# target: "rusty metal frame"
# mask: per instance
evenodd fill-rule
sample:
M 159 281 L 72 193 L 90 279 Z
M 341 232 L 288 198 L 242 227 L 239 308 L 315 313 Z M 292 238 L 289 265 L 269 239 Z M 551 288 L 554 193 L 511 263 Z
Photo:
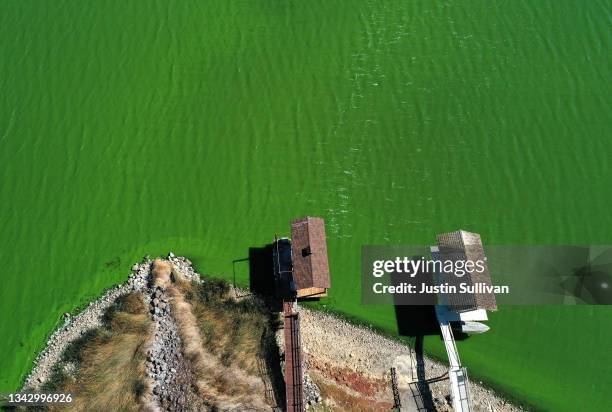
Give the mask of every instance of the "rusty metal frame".
M 285 379 L 287 406 L 287 412 L 303 412 L 305 409 L 303 387 L 302 354 L 301 351 L 299 314 L 293 310 L 293 302 L 283 301 L 284 320 L 285 352 Z

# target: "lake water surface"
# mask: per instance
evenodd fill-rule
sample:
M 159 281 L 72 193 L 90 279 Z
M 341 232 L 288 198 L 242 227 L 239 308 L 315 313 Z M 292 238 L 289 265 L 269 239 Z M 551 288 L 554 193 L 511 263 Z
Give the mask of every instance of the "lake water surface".
M 0 256 L 3 266 L 0 299 L 0 391 L 14 391 L 60 316 L 128 275 L 131 264 L 146 254 L 176 253 L 190 256 L 203 273 L 233 277 L 233 260 L 248 257 L 248 248 L 268 244 L 275 234 L 288 235 L 290 218 L 308 214 L 326 218 L 333 286 L 327 305 L 393 332 L 395 321 L 391 307 L 361 307 L 359 289 L 360 249 L 363 244 L 430 244 L 436 234 L 461 228 L 481 233 L 486 244 L 611 244 L 612 158 L 610 85 L 612 2 L 603 0 L 493 1 L 296 1 L 264 0 L 51 2 L 8 0 L 0 4 Z M 460 343 L 461 354 L 472 375 L 545 409 L 580 410 L 584 399 L 596 410 L 608 405 L 611 327 L 609 308 L 504 308 L 492 317 L 490 333 Z M 440 341 L 431 337 L 424 346 L 433 355 L 444 356 Z M 248 264 L 235 265 L 238 282 L 248 280 Z

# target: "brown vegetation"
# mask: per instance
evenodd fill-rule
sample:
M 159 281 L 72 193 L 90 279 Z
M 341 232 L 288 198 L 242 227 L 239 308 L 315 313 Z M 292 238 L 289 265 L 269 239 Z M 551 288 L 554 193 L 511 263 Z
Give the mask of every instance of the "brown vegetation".
M 180 369 L 181 381 L 169 383 L 194 396 L 190 401 L 197 401 L 198 409 L 217 410 L 269 410 L 274 406 L 283 404 L 282 389 L 278 389 L 282 379 L 278 349 L 274 338 L 277 325 L 273 321 L 274 317 L 263 302 L 252 295 L 239 301 L 230 296 L 230 287 L 226 282 L 205 278 L 200 282 L 187 281 L 168 261 L 156 259 L 151 268 L 150 285 L 163 288 L 168 297 L 169 313 L 176 325 L 181 342 L 180 353 L 186 367 Z M 120 296 L 107 311 L 102 320 L 103 326 L 90 330 L 67 347 L 50 380 L 44 384 L 42 390 L 48 392 L 73 393 L 75 399 L 69 410 L 119 410 L 123 411 L 158 410 L 159 402 L 153 392 L 153 380 L 148 378 L 151 344 L 159 332 L 149 314 L 150 306 L 140 292 Z M 55 411 L 61 407 L 50 407 Z
M 265 400 L 265 388 L 258 366 L 258 359 L 261 359 L 261 336 L 267 325 L 267 313 L 263 306 L 258 310 L 240 311 L 246 307 L 228 297 L 229 286 L 223 281 L 204 280 L 202 284 L 187 282 L 175 273 L 173 277 L 176 283 L 167 289 L 172 297 L 171 305 L 183 342 L 185 356 L 193 363 L 199 392 L 211 406 L 222 409 L 248 406 L 250 410 L 267 410 L 271 407 Z
M 143 408 L 143 395 L 147 389 L 147 383 L 144 378 L 145 374 L 145 358 L 144 347 L 148 338 L 151 323 L 146 313 L 142 295 L 133 292 L 119 299 L 106 318 L 106 326 L 89 332 L 83 339 L 73 343 L 64 355 L 64 366 L 58 366 L 53 380 L 47 384 L 45 389 L 58 392 L 75 394 L 74 401 L 69 408 L 76 411 L 107 410 L 137 411 Z M 76 365 L 76 370 L 72 373 L 65 372 L 65 365 Z
M 152 279 L 151 277 L 152 285 L 156 287 L 159 286 L 165 288 L 170 284 L 172 271 L 172 266 L 168 261 L 164 260 L 158 258 L 154 260 L 151 273 Z

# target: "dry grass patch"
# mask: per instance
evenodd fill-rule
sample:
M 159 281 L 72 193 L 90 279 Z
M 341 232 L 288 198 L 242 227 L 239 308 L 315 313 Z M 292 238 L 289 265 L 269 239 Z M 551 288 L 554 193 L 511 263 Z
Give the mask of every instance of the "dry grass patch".
M 172 271 L 172 265 L 167 261 L 158 258 L 154 260 L 151 273 L 152 275 L 152 283 L 155 287 L 159 286 L 165 288 L 170 284 Z
M 173 313 L 177 321 L 185 345 L 185 354 L 194 365 L 202 394 L 212 395 L 216 406 L 223 409 L 232 405 L 247 405 L 254 409 L 270 409 L 264 401 L 265 389 L 261 366 L 264 361 L 263 343 L 262 336 L 270 330 L 269 313 L 265 306 L 253 299 L 237 302 L 229 296 L 229 286 L 225 281 L 204 279 L 201 284 L 188 282 L 175 273 L 175 286 L 168 289 L 172 295 Z
M 229 285 L 223 281 L 211 279 L 206 279 L 200 284 L 193 285 L 184 283 L 179 286 L 183 291 L 197 320 L 203 342 L 207 349 L 220 359 L 223 365 L 228 367 L 233 366 L 238 367 L 252 374 L 258 374 L 258 359 L 264 357 L 262 343 L 265 333 L 272 332 L 269 312 L 263 303 L 255 298 L 249 298 L 237 301 L 229 297 Z
M 170 313 L 176 322 L 182 345 L 181 351 L 189 367 L 185 369 L 190 375 L 189 387 L 195 389 L 194 395 L 202 399 L 208 410 L 268 410 L 283 400 L 271 394 L 269 365 L 279 365 L 278 352 L 274 338 L 275 328 L 271 315 L 266 306 L 254 297 L 238 301 L 229 296 L 230 286 L 224 281 L 204 279 L 201 284 L 188 281 L 166 261 L 158 259 L 153 263 L 151 285 L 163 287 L 169 297 Z M 69 392 L 75 394 L 70 410 L 130 411 L 147 410 L 149 405 L 154 405 L 150 381 L 146 376 L 146 347 L 150 342 L 153 323 L 150 319 L 142 294 L 133 293 L 120 297 L 105 314 L 102 327 L 90 331 L 68 347 L 51 380 L 43 389 L 48 392 Z
M 64 362 L 58 366 L 51 381 L 45 385 L 45 389 L 74 394 L 74 401 L 69 409 L 79 411 L 104 410 L 127 411 L 144 410 L 143 398 L 149 389 L 146 379 L 146 357 L 144 348 L 149 336 L 151 324 L 141 294 L 133 293 L 119 298 L 106 317 L 106 326 L 91 331 L 82 338 L 70 345 L 64 354 Z M 65 364 L 76 364 L 76 371 L 72 374 L 64 373 Z

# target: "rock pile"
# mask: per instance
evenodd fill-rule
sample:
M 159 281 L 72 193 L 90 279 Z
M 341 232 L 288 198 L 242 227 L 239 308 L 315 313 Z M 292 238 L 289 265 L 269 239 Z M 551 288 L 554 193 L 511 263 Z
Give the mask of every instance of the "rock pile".
M 201 402 L 195 392 L 190 363 L 184 359 L 181 349 L 181 341 L 175 321 L 171 314 L 170 298 L 163 287 L 157 286 L 151 288 L 147 295 L 151 316 L 154 323 L 154 332 L 147 353 L 147 375 L 152 383 L 153 400 L 162 410 L 171 411 L 178 411 L 195 410 Z
M 199 282 L 201 279 L 200 275 L 194 270 L 192 262 L 188 258 L 180 256 L 175 256 L 171 251 L 168 256 L 168 261 L 173 264 L 175 270 L 181 274 L 186 280 Z
M 309 376 L 305 372 L 304 377 L 304 400 L 307 405 L 312 406 L 321 403 L 322 399 L 319 387 L 311 380 Z

